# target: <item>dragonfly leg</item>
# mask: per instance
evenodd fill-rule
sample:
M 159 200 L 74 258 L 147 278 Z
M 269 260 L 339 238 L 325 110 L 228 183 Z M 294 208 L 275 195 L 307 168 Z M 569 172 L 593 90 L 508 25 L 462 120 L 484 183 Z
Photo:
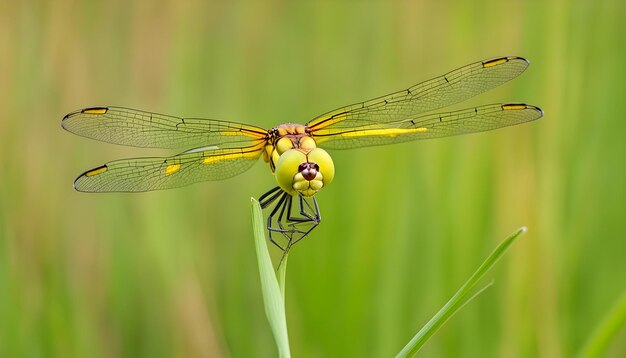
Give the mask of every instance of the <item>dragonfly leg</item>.
M 268 234 L 270 242 L 271 242 L 284 252 L 285 249 L 272 237 L 272 232 L 277 232 L 275 231 L 281 232 L 281 229 L 276 229 L 273 225 L 273 221 L 276 214 L 279 210 L 283 213 L 287 200 L 288 194 L 281 191 L 276 195 L 272 196 L 272 200 L 265 203 L 265 207 L 262 206 L 262 208 L 265 208 L 274 201 L 280 196 L 280 198 L 268 216 L 267 223 Z M 280 219 L 276 221 L 280 222 Z
M 269 235 L 269 240 L 283 252 L 281 262 L 286 254 L 293 245 L 301 240 L 309 234 L 320 222 L 321 218 L 317 202 L 314 197 L 308 198 L 299 195 L 297 200 L 292 196 L 278 187 L 275 187 L 262 195 L 259 199 L 259 203 L 264 210 L 272 206 L 272 207 L 267 219 L 267 228 Z M 283 245 L 280 244 L 272 234 L 280 233 L 287 242 Z
M 294 234 L 303 234 L 304 232 L 300 230 L 291 223 L 291 220 L 288 219 L 292 204 L 292 196 L 285 192 L 280 192 L 280 196 L 274 195 L 278 200 L 268 216 L 267 223 L 267 227 L 270 241 L 282 251 L 287 251 L 293 238 Z M 286 240 L 286 244 L 283 246 L 274 238 L 273 233 L 277 232 L 280 233 Z
M 299 197 L 300 207 L 300 215 L 308 219 L 307 221 L 313 221 L 317 225 L 321 221 L 321 217 L 318 205 L 315 197 L 311 197 L 313 204 L 309 203 L 307 198 L 301 196 Z
M 283 225 L 285 208 L 291 206 L 291 196 L 285 192 L 277 186 L 264 193 L 259 199 L 259 203 L 263 210 L 267 208 L 278 199 L 267 218 L 267 225 L 269 240 L 281 250 L 284 252 L 291 239 L 289 234 L 291 230 L 285 229 Z M 273 235 L 276 231 L 280 233 L 287 239 L 287 246 L 283 246 L 274 239 Z
M 287 239 L 287 243 L 280 260 L 279 266 L 283 261 L 287 253 L 293 245 L 301 240 L 305 237 L 319 224 L 321 219 L 318 206 L 315 198 L 312 196 L 313 206 L 308 202 L 306 198 L 298 196 L 297 204 L 293 203 L 293 197 L 290 196 L 282 209 L 277 222 L 282 231 L 283 235 Z M 299 205 L 299 211 L 300 217 L 292 215 L 292 209 L 294 205 Z M 283 224 L 287 225 L 291 229 L 284 229 Z M 287 209 L 286 217 L 284 217 L 284 212 L 285 206 Z M 305 224 L 310 226 L 302 228 Z
M 287 247 L 291 246 L 291 242 L 292 242 L 295 235 L 304 235 L 309 230 L 305 231 L 299 229 L 299 225 L 304 222 L 309 222 L 308 218 L 303 218 L 293 217 L 291 213 L 293 202 L 293 196 L 288 195 L 285 201 L 280 210 L 280 212 L 276 221 L 278 228 L 271 228 L 271 230 L 276 231 L 282 233 L 287 241 Z
M 294 245 L 308 235 L 312 230 L 318 226 L 321 221 L 321 217 L 318 205 L 315 197 L 311 197 L 313 204 L 308 202 L 307 198 L 300 196 L 299 201 L 300 213 L 301 217 L 293 217 L 289 219 L 296 220 L 301 223 L 307 223 L 312 224 L 302 235 L 292 242 L 290 242 L 290 246 Z
M 264 209 L 277 199 L 280 195 L 284 193 L 280 188 L 279 186 L 276 186 L 265 193 L 259 197 L 259 203 L 262 209 Z

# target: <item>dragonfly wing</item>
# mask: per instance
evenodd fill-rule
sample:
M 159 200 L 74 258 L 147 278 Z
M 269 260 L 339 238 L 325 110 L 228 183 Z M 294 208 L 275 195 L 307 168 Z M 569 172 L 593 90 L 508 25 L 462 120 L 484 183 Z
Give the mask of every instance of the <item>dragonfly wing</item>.
M 215 145 L 221 148 L 231 148 L 248 146 L 254 141 L 267 136 L 267 131 L 261 128 L 238 123 L 218 120 L 176 117 L 149 112 L 119 107 L 94 107 L 73 112 L 65 116 L 62 121 L 62 127 L 75 134 L 110 143 L 140 147 L 169 148 L 183 148 L 196 147 L 204 145 Z
M 486 131 L 536 120 L 543 116 L 543 111 L 539 108 L 531 105 L 521 104 L 492 104 L 463 110 L 422 116 L 385 124 L 376 124 L 349 129 L 335 128 L 324 129 L 314 132 L 313 136 L 320 147 L 331 149 L 346 149 L 369 146 L 390 144 L 422 139 L 438 138 L 442 137 Z
M 265 141 L 261 141 L 250 147 L 241 148 L 219 149 L 200 151 L 191 150 L 172 157 L 154 158 L 139 158 L 114 161 L 88 171 L 79 176 L 74 183 L 75 190 L 86 192 L 137 192 L 166 189 L 179 187 L 202 181 L 225 179 L 239 174 L 249 169 L 257 160 L 263 151 Z
M 313 131 L 328 128 L 353 128 L 359 126 L 398 121 L 463 101 L 502 84 L 518 76 L 528 67 L 529 63 L 526 59 L 519 57 L 503 57 L 495 59 L 473 63 L 457 69 L 439 77 L 415 85 L 407 89 L 371 100 L 344 107 L 327 113 L 312 120 L 306 125 Z

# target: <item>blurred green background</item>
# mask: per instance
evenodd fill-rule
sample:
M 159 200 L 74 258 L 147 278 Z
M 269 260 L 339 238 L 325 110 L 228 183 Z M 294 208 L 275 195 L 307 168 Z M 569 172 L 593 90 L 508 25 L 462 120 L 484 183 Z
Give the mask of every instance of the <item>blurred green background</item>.
M 282 122 L 304 122 L 331 109 L 398 90 L 475 61 L 506 55 L 522 55 L 533 63 L 520 78 L 462 105 L 516 101 L 542 106 L 547 115 L 538 122 L 482 134 L 332 153 L 337 170 L 334 183 L 317 196 L 324 217 L 321 225 L 291 252 L 287 281 L 287 315 L 294 357 L 384 357 L 396 354 L 415 332 L 437 311 L 502 238 L 522 225 L 530 229 L 491 274 L 496 284 L 454 317 L 422 350 L 423 357 L 566 357 L 573 356 L 626 289 L 625 190 L 626 37 L 624 1 L 420 1 L 416 2 L 250 1 L 24 1 L 2 1 L 0 8 L 0 357 L 269 357 L 277 354 L 264 313 L 252 237 L 249 199 L 276 185 L 264 162 L 236 178 L 162 192 L 90 195 L 73 191 L 72 182 L 79 173 L 110 160 L 164 152 L 114 146 L 78 137 L 60 129 L 61 118 L 72 110 L 98 105 L 117 105 L 177 115 L 233 120 L 269 127 Z M 626 357 L 626 332 L 622 331 L 608 348 L 607 356 Z

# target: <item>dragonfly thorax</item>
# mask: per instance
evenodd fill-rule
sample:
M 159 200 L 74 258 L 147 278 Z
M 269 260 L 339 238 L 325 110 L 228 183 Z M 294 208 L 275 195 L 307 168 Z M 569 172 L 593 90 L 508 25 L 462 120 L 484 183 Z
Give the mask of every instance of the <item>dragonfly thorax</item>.
M 279 185 L 284 191 L 292 195 L 312 196 L 325 185 L 329 184 L 334 176 L 334 165 L 328 153 L 322 149 L 318 148 L 307 127 L 299 124 L 282 124 L 268 131 L 269 137 L 265 149 L 264 156 L 276 178 Z
M 268 131 L 268 136 L 267 143 L 265 147 L 264 156 L 265 161 L 269 163 L 271 171 L 275 172 L 277 162 L 282 154 L 289 149 L 300 148 L 306 151 L 316 148 L 316 144 L 307 127 L 303 125 L 288 123 L 286 124 L 282 124 L 269 130 Z

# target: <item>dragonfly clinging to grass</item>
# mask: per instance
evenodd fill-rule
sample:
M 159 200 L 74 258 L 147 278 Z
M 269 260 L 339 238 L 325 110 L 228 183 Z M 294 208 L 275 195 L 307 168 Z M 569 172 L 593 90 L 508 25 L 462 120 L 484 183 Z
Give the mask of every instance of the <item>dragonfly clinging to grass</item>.
M 443 75 L 391 94 L 337 109 L 316 117 L 305 124 L 286 123 L 267 130 L 256 126 L 220 120 L 178 117 L 119 107 L 91 107 L 68 114 L 62 120 L 63 128 L 78 135 L 116 144 L 132 146 L 176 149 L 192 148 L 173 156 L 127 159 L 113 161 L 82 173 L 74 182 L 75 189 L 84 192 L 137 192 L 175 188 L 202 181 L 227 179 L 246 171 L 261 157 L 268 163 L 278 185 L 260 197 L 261 206 L 270 210 L 267 221 L 270 240 L 285 252 L 320 223 L 320 213 L 315 197 L 316 193 L 331 183 L 335 173 L 333 161 L 325 149 L 345 149 L 390 144 L 485 131 L 532 121 L 543 116 L 541 108 L 522 103 L 490 104 L 461 110 L 433 113 L 437 109 L 463 101 L 502 84 L 521 74 L 530 65 L 526 59 L 519 57 L 502 57 L 470 64 Z M 285 237 L 286 243 L 280 244 L 272 233 Z

